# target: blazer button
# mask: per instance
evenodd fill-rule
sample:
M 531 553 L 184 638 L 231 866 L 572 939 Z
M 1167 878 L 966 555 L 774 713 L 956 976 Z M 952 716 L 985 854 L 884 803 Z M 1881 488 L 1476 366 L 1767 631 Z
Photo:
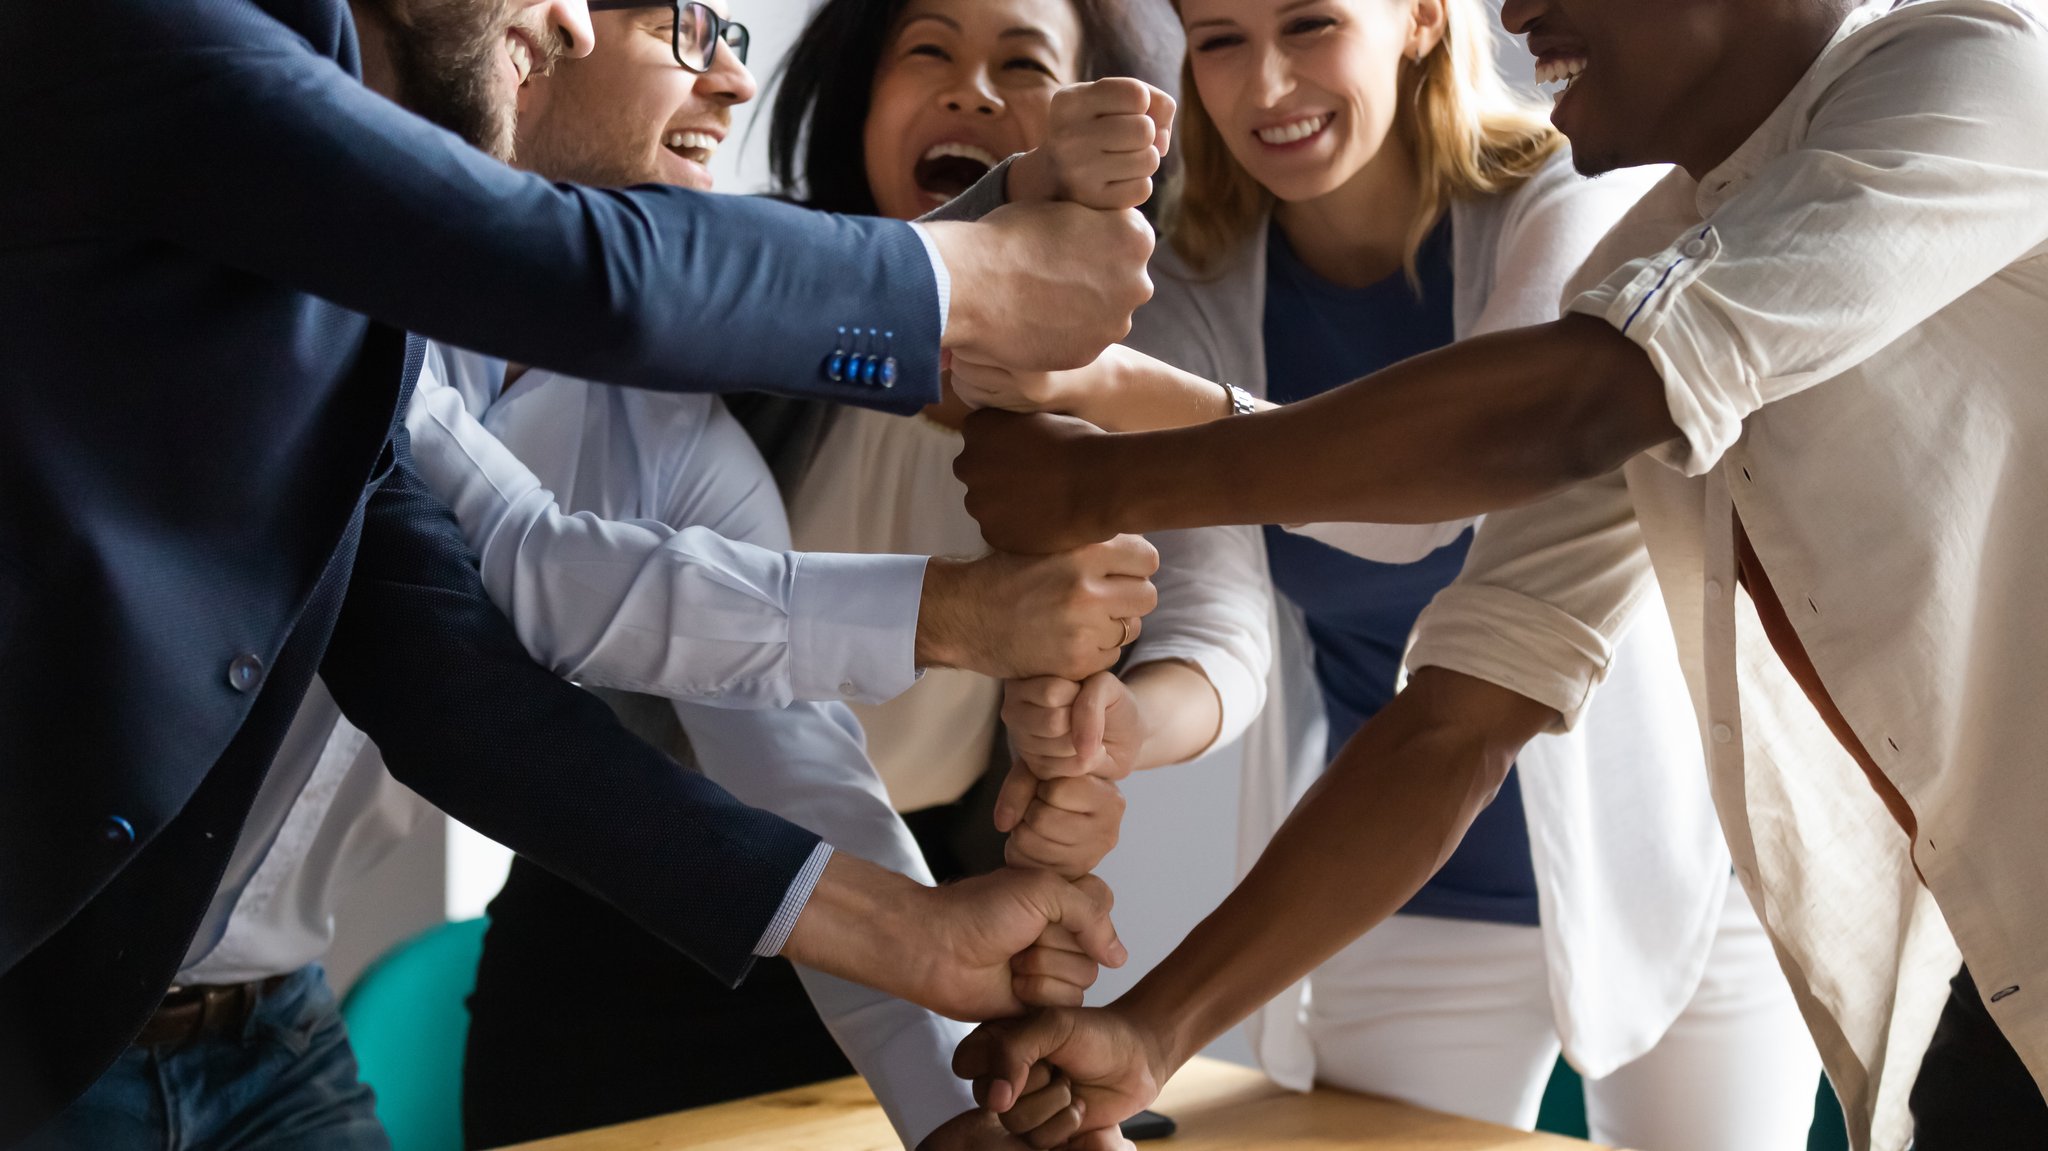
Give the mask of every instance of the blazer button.
M 265 672 L 264 666 L 260 658 L 253 654 L 243 654 L 234 659 L 229 666 L 227 676 L 229 685 L 236 691 L 244 693 L 252 692 L 261 686 Z
M 118 815 L 112 815 L 107 818 L 101 828 L 101 839 L 107 846 L 118 849 L 132 846 L 136 839 L 134 828 L 128 820 Z

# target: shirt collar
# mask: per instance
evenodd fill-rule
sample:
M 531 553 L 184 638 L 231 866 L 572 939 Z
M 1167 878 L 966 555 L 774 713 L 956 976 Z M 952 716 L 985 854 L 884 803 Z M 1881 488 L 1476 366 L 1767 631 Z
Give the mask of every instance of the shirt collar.
M 1805 95 L 1819 74 L 1831 63 L 1831 58 L 1848 38 L 1892 10 L 1896 0 L 1865 0 L 1846 15 L 1826 46 L 1773 112 L 1727 159 L 1713 169 L 1697 184 L 1696 203 L 1701 219 L 1710 218 L 1722 205 L 1735 196 L 1766 163 L 1792 150 L 1794 111 L 1805 105 Z

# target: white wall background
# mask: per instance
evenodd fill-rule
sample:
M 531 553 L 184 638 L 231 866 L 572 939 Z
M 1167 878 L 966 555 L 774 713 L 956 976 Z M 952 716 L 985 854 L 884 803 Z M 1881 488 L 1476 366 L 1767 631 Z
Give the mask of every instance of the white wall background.
M 1233 878 L 1239 760 L 1236 748 L 1227 748 L 1199 763 L 1133 778 L 1126 786 L 1129 806 L 1121 845 L 1100 870 L 1118 894 L 1117 923 L 1133 959 L 1123 971 L 1106 971 L 1089 1000 L 1102 1003 L 1129 988 L 1224 897 Z M 444 919 L 476 917 L 503 881 L 509 852 L 450 820 L 430 827 L 365 881 L 342 908 L 337 942 L 328 967 L 337 987 L 344 990 L 367 962 L 395 942 Z M 811 9 L 808 0 L 734 0 L 734 15 L 752 31 L 751 65 L 765 86 Z M 749 192 L 767 187 L 765 98 L 736 111 L 733 133 L 713 164 L 722 191 Z M 1527 83 L 1531 69 L 1526 53 L 1502 35 L 1502 64 L 1510 78 Z M 1249 1064 L 1249 1047 L 1235 1030 L 1212 1048 L 1210 1053 Z

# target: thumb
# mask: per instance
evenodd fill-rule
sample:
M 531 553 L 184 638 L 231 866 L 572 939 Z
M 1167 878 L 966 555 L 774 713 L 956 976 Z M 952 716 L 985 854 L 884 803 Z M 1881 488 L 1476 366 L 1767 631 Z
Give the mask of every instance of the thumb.
M 975 1081 L 976 1093 L 991 1113 L 1006 1113 L 1026 1091 L 1032 1067 L 1058 1049 L 1066 1039 L 1069 1026 L 1059 1012 L 1040 1012 L 1024 1018 L 982 1024 L 956 1048 L 951 1067 L 957 1077 Z
M 1077 758 L 1085 762 L 1102 749 L 1106 729 L 1108 708 L 1117 697 L 1121 683 L 1112 672 L 1104 671 L 1095 674 L 1083 683 L 1071 709 L 1071 725 Z
M 1128 959 L 1127 949 L 1121 944 L 1110 915 L 1114 897 L 1107 884 L 1096 876 L 1088 875 L 1070 882 L 1048 873 L 1042 873 L 1055 882 L 1051 889 L 1055 903 L 1048 920 L 1070 931 L 1080 945 L 1083 952 L 1100 964 L 1112 968 L 1121 967 Z
M 1176 102 L 1170 94 L 1155 86 L 1147 85 L 1150 90 L 1150 99 L 1147 114 L 1156 124 L 1155 145 L 1162 158 L 1169 153 L 1173 123 L 1176 111 Z
M 1035 792 L 1038 780 L 1021 757 L 1013 757 L 1013 765 L 1000 788 L 994 810 L 995 830 L 1006 835 L 1015 828 L 1022 818 Z

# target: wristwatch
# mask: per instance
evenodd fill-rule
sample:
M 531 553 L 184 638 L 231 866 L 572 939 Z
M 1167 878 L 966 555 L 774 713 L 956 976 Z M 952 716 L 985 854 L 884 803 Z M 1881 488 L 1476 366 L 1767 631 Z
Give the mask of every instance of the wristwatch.
M 1222 383 L 1230 408 L 1230 415 L 1244 415 L 1253 413 L 1256 409 L 1253 397 L 1241 387 L 1227 383 Z

